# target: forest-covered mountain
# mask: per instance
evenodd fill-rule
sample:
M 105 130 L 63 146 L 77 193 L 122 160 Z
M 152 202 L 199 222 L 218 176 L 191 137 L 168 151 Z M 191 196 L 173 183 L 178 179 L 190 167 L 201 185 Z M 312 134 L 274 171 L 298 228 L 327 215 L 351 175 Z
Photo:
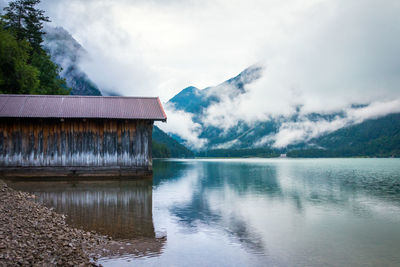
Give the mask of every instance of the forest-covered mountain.
M 351 122 L 344 124 L 343 128 L 332 132 L 323 133 L 318 137 L 303 141 L 299 141 L 284 147 L 274 148 L 272 141 L 260 144 L 260 140 L 266 137 L 275 135 L 284 123 L 295 123 L 304 121 L 313 123 L 321 121 L 329 123 L 335 120 L 347 119 L 345 112 L 337 112 L 329 114 L 312 113 L 308 114 L 301 114 L 300 110 L 288 117 L 277 117 L 262 121 L 257 121 L 250 124 L 243 121 L 237 121 L 236 125 L 227 130 L 204 123 L 208 107 L 220 101 L 221 96 L 233 98 L 246 92 L 246 85 L 252 83 L 261 76 L 262 68 L 257 66 L 252 66 L 233 78 L 215 87 L 209 87 L 201 90 L 192 86 L 184 89 L 168 101 L 175 109 L 184 111 L 192 115 L 193 121 L 201 125 L 201 131 L 199 137 L 207 140 L 207 144 L 200 150 L 195 152 L 198 156 L 227 157 L 247 157 L 251 156 L 264 157 L 273 157 L 283 153 L 293 157 L 374 156 L 400 156 L 399 152 L 400 142 L 399 136 L 400 128 L 400 114 L 393 114 L 355 124 Z M 368 105 L 351 105 L 352 110 L 363 108 Z M 177 136 L 176 140 L 181 141 L 181 137 Z
M 184 89 L 168 101 L 168 104 L 172 104 L 176 110 L 181 110 L 191 114 L 194 122 L 198 123 L 201 127 L 201 134 L 198 136 L 207 140 L 207 145 L 201 150 L 211 150 L 231 148 L 235 149 L 252 148 L 254 144 L 254 136 L 262 137 L 269 132 L 275 131 L 277 126 L 274 121 L 260 122 L 250 125 L 242 121 L 238 121 L 236 126 L 227 130 L 213 126 L 206 126 L 203 122 L 204 114 L 209 106 L 220 102 L 222 97 L 233 99 L 239 95 L 246 92 L 245 85 L 249 84 L 260 78 L 263 70 L 261 66 L 255 65 L 246 69 L 236 76 L 216 86 L 203 89 L 199 89 L 192 86 Z M 178 137 L 174 136 L 177 141 L 183 141 Z
M 194 153 L 183 145 L 178 142 L 172 138 L 158 127 L 154 125 L 152 137 L 153 139 L 153 149 L 152 153 L 154 158 L 189 158 L 194 157 Z
M 283 149 L 273 149 L 269 147 L 259 148 L 232 148 L 209 150 L 199 152 L 195 155 L 202 157 L 262 157 L 266 158 L 273 157 L 279 157 L 281 153 L 286 153 L 288 157 L 302 157 L 309 158 L 332 157 L 400 157 L 400 113 L 395 113 L 379 118 L 368 120 L 358 124 L 345 127 L 335 131 L 310 140 L 308 142 L 304 142 L 289 146 Z

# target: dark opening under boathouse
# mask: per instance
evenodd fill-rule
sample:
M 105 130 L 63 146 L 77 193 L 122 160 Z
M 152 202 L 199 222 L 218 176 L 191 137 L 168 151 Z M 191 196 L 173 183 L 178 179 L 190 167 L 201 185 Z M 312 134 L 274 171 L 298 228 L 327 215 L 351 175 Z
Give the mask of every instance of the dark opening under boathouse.
M 123 176 L 151 174 L 152 170 L 152 159 L 151 150 L 153 121 L 166 121 L 167 118 L 159 98 L 143 97 L 109 97 L 87 96 L 49 96 L 27 95 L 0 95 L 0 176 L 63 176 L 67 175 L 102 176 L 116 175 Z

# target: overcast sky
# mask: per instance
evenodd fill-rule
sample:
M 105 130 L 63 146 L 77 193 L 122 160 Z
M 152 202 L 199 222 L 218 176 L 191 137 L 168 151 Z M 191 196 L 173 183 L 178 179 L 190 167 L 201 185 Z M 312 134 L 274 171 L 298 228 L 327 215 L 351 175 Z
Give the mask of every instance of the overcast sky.
M 84 69 L 101 87 L 115 90 L 124 95 L 159 95 L 164 102 L 185 87 L 191 85 L 201 88 L 217 84 L 237 74 L 245 68 L 255 63 L 266 64 L 265 80 L 259 84 L 267 92 L 269 87 L 284 91 L 294 91 L 312 106 L 318 109 L 320 99 L 313 99 L 307 92 L 332 98 L 337 101 L 329 105 L 335 106 L 338 102 L 357 99 L 361 102 L 379 98 L 389 98 L 399 95 L 400 48 L 400 0 L 248 0 L 244 1 L 226 0 L 107 0 L 42 0 L 41 6 L 52 19 L 52 24 L 66 28 L 90 53 L 92 61 L 84 63 Z

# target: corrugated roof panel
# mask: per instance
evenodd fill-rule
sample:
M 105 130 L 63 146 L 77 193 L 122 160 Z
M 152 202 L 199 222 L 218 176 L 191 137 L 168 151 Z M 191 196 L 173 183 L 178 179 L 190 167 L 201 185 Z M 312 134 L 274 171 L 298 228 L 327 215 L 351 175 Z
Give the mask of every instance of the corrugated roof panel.
M 27 117 L 50 118 L 103 118 L 126 119 L 135 119 L 166 120 L 166 116 L 162 106 L 158 98 L 132 97 L 109 97 L 87 96 L 48 96 L 26 95 L 0 95 L 0 117 Z
M 27 98 L 22 98 L 8 97 L 7 101 L 4 108 L 2 109 L 1 114 L 3 114 L 6 116 L 11 116 L 15 115 L 15 117 L 20 117 L 21 111 L 21 110 L 24 106 L 26 99 Z
M 26 98 L 26 101 L 23 109 L 19 115 L 21 117 L 40 117 L 43 115 L 43 111 L 45 99 L 43 98 Z
M 0 112 L 1 112 L 5 105 L 8 100 L 8 97 L 2 97 L 4 98 L 0 98 Z
M 138 115 L 139 116 L 142 118 L 143 116 L 143 108 L 144 110 L 142 103 L 142 101 L 138 101 L 140 102 L 136 103 L 135 107 L 135 111 Z M 150 107 L 148 107 L 148 110 L 150 110 Z
M 62 104 L 60 110 L 60 112 L 56 115 L 58 116 L 67 117 L 65 118 L 73 117 L 79 107 L 79 99 L 69 98 L 63 98 Z
M 128 117 L 131 116 L 133 107 L 132 103 L 128 103 L 130 102 L 125 100 L 127 99 L 120 99 L 120 109 L 121 113 L 120 115 L 124 117 Z M 138 116 L 139 118 L 139 113 Z
M 101 98 L 92 98 L 90 103 L 88 103 L 84 106 L 85 110 L 86 113 L 91 117 L 96 117 L 97 115 L 101 115 L 103 110 L 103 99 Z
M 49 99 L 50 98 L 43 98 L 42 107 L 40 111 L 40 115 L 41 117 L 45 117 L 48 114 L 53 114 L 54 116 L 58 116 L 60 113 L 60 109 L 63 98 L 52 98 L 50 102 Z

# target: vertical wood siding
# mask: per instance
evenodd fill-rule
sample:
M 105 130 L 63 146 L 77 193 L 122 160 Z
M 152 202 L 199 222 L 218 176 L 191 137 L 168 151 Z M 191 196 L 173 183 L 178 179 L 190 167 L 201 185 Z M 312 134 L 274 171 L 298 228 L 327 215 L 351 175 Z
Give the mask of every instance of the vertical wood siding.
M 1 119 L 0 120 L 0 166 L 17 166 L 32 167 L 63 166 L 67 167 L 80 166 L 85 167 L 92 166 L 151 167 L 152 163 L 151 150 L 151 142 L 153 121 L 147 120 L 139 120 L 75 119 L 66 119 L 62 121 L 58 119 Z

